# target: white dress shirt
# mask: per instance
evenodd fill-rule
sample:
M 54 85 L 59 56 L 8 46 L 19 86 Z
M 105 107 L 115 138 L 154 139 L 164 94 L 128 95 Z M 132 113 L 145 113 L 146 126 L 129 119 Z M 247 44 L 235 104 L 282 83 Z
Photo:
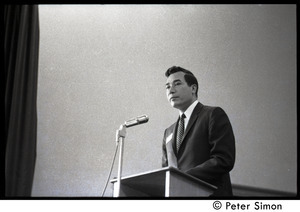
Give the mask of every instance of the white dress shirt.
M 186 117 L 184 120 L 184 130 L 186 130 L 186 128 L 190 119 L 192 113 L 194 109 L 198 103 L 200 101 L 196 100 L 187 108 L 187 109 L 184 113 Z M 180 117 L 183 113 L 180 111 L 179 110 L 180 115 Z

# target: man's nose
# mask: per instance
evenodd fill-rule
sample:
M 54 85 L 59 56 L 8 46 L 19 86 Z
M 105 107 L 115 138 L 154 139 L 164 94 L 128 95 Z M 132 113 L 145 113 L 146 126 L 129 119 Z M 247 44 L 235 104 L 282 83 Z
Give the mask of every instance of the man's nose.
M 171 94 L 175 93 L 176 90 L 175 89 L 172 85 L 169 90 L 169 94 Z

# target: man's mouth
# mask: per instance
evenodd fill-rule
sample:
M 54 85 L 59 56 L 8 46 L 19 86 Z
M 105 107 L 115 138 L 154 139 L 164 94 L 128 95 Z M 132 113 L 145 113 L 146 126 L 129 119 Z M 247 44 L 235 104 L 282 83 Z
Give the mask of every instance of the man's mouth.
M 176 100 L 176 99 L 180 97 L 172 97 L 171 96 L 170 101 Z

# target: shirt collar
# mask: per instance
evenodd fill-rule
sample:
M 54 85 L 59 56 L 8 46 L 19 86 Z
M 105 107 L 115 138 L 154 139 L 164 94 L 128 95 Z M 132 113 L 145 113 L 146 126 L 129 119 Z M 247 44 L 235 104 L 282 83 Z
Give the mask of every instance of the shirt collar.
M 198 103 L 198 100 L 195 100 L 187 109 L 184 113 L 187 119 L 188 120 L 189 120 L 194 109 Z M 180 111 L 179 110 L 180 115 L 180 117 L 183 113 Z

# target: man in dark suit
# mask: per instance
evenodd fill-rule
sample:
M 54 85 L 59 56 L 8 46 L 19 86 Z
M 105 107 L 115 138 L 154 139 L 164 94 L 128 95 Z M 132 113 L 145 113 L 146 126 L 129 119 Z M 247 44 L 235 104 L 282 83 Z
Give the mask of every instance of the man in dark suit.
M 162 167 L 170 166 L 174 167 L 193 176 L 216 186 L 217 189 L 212 196 L 232 196 L 232 190 L 230 177 L 229 173 L 233 168 L 235 160 L 235 140 L 231 124 L 224 110 L 218 107 L 205 106 L 198 101 L 198 82 L 194 75 L 189 71 L 180 67 L 173 66 L 167 70 L 165 74 L 167 78 L 166 89 L 167 97 L 173 107 L 179 110 L 180 115 L 176 123 L 175 123 L 165 130 L 163 141 L 163 150 Z

